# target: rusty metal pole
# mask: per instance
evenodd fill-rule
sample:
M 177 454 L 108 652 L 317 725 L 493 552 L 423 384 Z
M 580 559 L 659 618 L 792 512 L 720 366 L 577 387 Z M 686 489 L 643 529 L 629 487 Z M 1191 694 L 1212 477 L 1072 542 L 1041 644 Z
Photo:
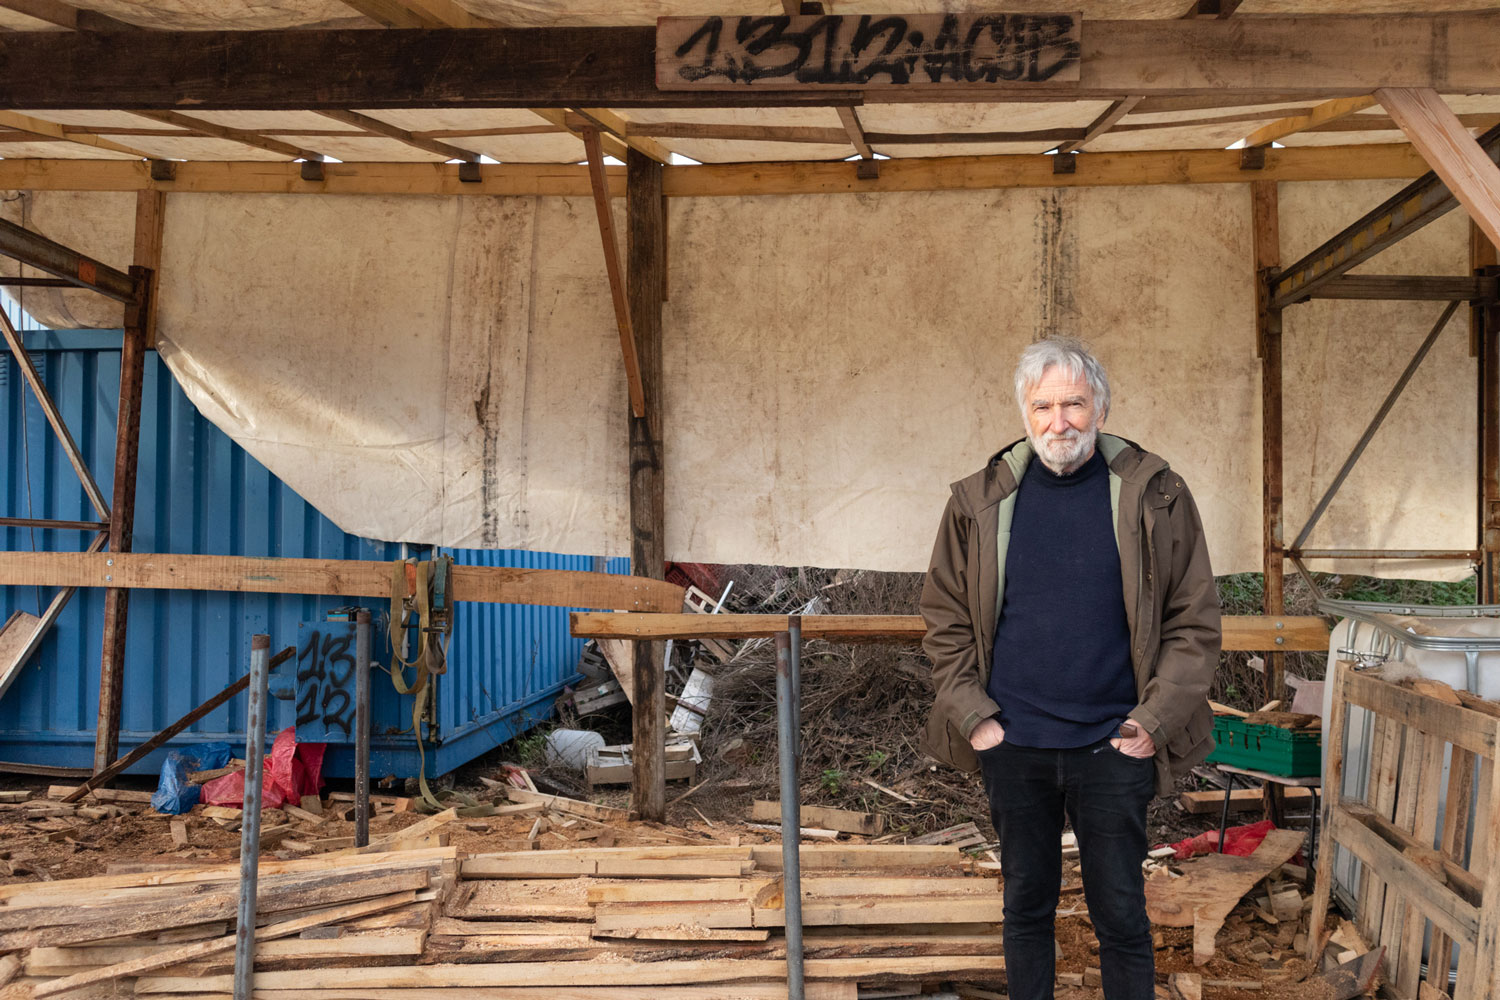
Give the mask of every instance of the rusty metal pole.
M 234 1000 L 251 1000 L 254 963 L 261 811 L 263 799 L 264 759 L 268 694 L 270 637 L 264 633 L 252 636 L 243 802 L 242 807 L 240 892 L 238 901 L 233 989 Z
M 362 608 L 356 614 L 356 666 L 355 801 L 355 847 L 368 846 L 370 809 L 370 749 L 371 645 L 372 639 L 371 612 Z
M 1257 324 L 1257 351 L 1262 367 L 1263 527 L 1263 613 L 1269 616 L 1284 615 L 1283 414 L 1282 309 L 1271 304 L 1280 261 L 1278 188 L 1275 181 L 1258 181 L 1251 184 Z M 1284 655 L 1272 652 L 1266 656 L 1265 701 L 1284 696 Z
M 785 939 L 789 1000 L 804 1000 L 803 944 L 800 881 L 800 756 L 797 693 L 799 689 L 800 618 L 792 617 L 790 630 L 776 634 L 776 682 L 778 717 L 778 733 Z
M 132 542 L 145 352 L 152 286 L 152 271 L 134 266 L 129 269 L 136 288 L 136 296 L 127 306 L 122 348 L 113 489 L 110 522 L 109 550 L 111 554 L 129 552 Z M 118 749 L 129 589 L 112 587 L 106 591 L 100 669 L 100 684 L 93 771 L 98 774 L 119 756 Z
M 1500 602 L 1500 302 L 1492 298 L 1475 304 L 1471 316 L 1471 352 L 1477 359 L 1477 390 L 1478 418 L 1477 429 L 1478 461 L 1476 467 L 1479 479 L 1477 492 L 1478 514 L 1478 600 L 1482 603 Z M 1470 221 L 1470 263 L 1475 274 L 1482 277 L 1500 275 L 1500 255 L 1478 227 Z

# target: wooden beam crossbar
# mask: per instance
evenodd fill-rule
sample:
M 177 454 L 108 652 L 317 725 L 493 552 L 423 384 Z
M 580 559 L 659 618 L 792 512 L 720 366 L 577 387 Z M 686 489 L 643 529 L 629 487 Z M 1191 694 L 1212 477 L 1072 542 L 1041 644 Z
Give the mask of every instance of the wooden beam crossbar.
M 328 110 L 320 113 L 326 117 L 356 126 L 368 132 L 395 139 L 408 145 L 452 159 L 468 162 L 478 162 L 479 154 L 452 145 L 435 139 L 425 138 L 370 116 L 348 110 Z
M 1280 307 L 1306 300 L 1318 288 L 1409 235 L 1456 206 L 1459 202 L 1436 172 L 1429 171 L 1356 222 L 1280 273 L 1274 282 L 1272 306 Z M 1479 137 L 1478 146 L 1493 164 L 1500 156 L 1500 125 Z
M 632 326 L 618 241 L 615 232 L 609 189 L 598 132 L 592 128 L 582 132 L 588 157 L 588 170 L 602 242 L 606 268 L 622 351 L 632 415 L 639 419 L 646 416 L 646 404 L 636 341 Z
M 1466 129 L 1439 95 L 1432 89 L 1381 88 L 1375 95 L 1434 170 L 1492 244 L 1500 245 L 1500 168 L 1494 148 L 1484 148 L 1474 142 Z
M 728 639 L 771 637 L 788 629 L 788 616 L 767 614 L 717 614 L 574 612 L 571 616 L 572 634 L 579 638 L 652 639 L 690 639 L 706 637 Z M 1327 651 L 1329 630 L 1323 619 L 1315 616 L 1223 616 L 1223 650 L 1284 651 Z M 921 642 L 927 629 L 920 615 L 805 615 L 801 617 L 803 638 L 842 642 Z
M 662 91 L 655 78 L 656 30 L 653 26 L 606 27 L 268 31 L 140 31 L 124 46 L 105 33 L 12 32 L 0 39 L 0 106 L 11 109 L 230 108 L 288 110 L 398 107 L 702 107 L 702 93 Z M 1058 98 L 1114 101 L 1123 95 L 1223 97 L 1227 90 L 1252 103 L 1275 93 L 1319 99 L 1366 96 L 1378 87 L 1435 88 L 1458 93 L 1500 93 L 1500 51 L 1487 42 L 1500 30 L 1500 15 L 1480 12 L 1370 17 L 1271 16 L 1249 20 L 1090 20 L 1076 81 L 959 86 L 899 97 L 967 102 Z M 715 93 L 711 101 L 722 106 L 824 105 L 859 102 L 860 89 L 808 92 L 768 90 L 764 95 L 745 90 Z
M 0 552 L 0 585 L 220 591 L 254 593 L 288 593 L 389 599 L 391 590 L 391 566 L 389 562 L 140 553 L 93 554 L 89 553 Z M 598 573 L 458 565 L 452 568 L 453 599 L 460 602 L 509 603 L 567 607 L 628 608 L 651 612 L 680 609 L 684 589 L 662 580 Z

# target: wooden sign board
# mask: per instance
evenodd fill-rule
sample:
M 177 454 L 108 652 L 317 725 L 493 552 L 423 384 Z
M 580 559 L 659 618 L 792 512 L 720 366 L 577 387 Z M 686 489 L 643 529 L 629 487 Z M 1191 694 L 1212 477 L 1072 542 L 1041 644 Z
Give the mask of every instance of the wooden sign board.
M 1080 77 L 1080 16 L 1066 13 L 991 13 L 973 14 L 659 17 L 656 46 L 657 88 L 664 90 L 720 90 L 756 87 L 775 90 L 970 88 L 1031 83 L 1076 83 Z

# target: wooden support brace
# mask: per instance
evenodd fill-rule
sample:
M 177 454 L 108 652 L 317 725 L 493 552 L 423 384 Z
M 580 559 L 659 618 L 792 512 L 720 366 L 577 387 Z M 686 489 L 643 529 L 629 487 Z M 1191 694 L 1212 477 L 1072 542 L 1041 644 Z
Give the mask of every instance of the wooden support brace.
M 1474 140 L 1442 98 L 1432 89 L 1381 88 L 1375 96 L 1492 243 L 1500 244 L 1500 168 Z
M 646 402 L 642 383 L 639 358 L 627 301 L 609 193 L 608 180 L 604 171 L 603 156 L 597 129 L 581 129 L 587 152 L 589 176 L 601 235 L 606 268 L 619 334 L 627 379 L 631 411 L 636 418 L 646 416 Z

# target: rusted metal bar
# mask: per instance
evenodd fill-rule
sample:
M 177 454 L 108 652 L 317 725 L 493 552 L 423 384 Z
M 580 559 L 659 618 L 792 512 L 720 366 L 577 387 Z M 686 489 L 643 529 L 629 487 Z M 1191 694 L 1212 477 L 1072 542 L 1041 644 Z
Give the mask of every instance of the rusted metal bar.
M 1424 560 L 1477 560 L 1481 553 L 1477 550 L 1403 549 L 1348 549 L 1329 548 L 1325 549 L 1288 549 L 1288 557 L 1304 559 L 1401 559 Z
M 1455 301 L 1448 304 L 1381 405 L 1292 544 L 1291 549 L 1299 551 L 1366 448 L 1440 334 L 1456 311 L 1459 303 Z
M 370 797 L 370 720 L 372 619 L 370 610 L 362 609 L 356 613 L 356 649 L 355 668 L 356 672 L 355 795 L 355 847 L 367 847 L 369 840 Z
M 233 1000 L 251 1000 L 255 953 L 258 870 L 264 775 L 264 747 L 266 732 L 269 669 L 269 634 L 252 635 L 243 802 L 240 858 L 241 862 L 233 985 Z
M 1496 283 L 1494 279 L 1474 276 L 1376 275 L 1344 275 L 1319 286 L 1309 294 L 1313 298 L 1363 300 L 1479 301 L 1492 298 L 1496 295 Z
M 112 509 L 109 541 L 111 554 L 129 552 L 132 543 L 144 365 L 147 333 L 145 321 L 149 307 L 152 272 L 147 268 L 131 267 L 132 282 L 140 291 L 140 297 L 128 305 L 122 346 Z M 111 588 L 106 591 L 94 763 L 95 773 L 105 770 L 117 757 L 129 595 L 128 588 Z
M 1317 289 L 1362 262 L 1406 237 L 1458 205 L 1457 200 L 1434 172 L 1429 171 L 1372 211 L 1283 271 L 1274 285 L 1272 304 L 1280 307 L 1305 300 Z M 1500 126 L 1495 126 L 1478 139 L 1480 146 L 1492 160 L 1500 160 Z
M 0 527 L 59 529 L 96 531 L 109 529 L 109 522 L 74 521 L 31 518 L 0 517 Z
M 76 286 L 93 290 L 121 302 L 129 303 L 137 297 L 137 286 L 132 276 L 79 253 L 7 220 L 0 219 L 0 255 L 8 256 L 36 269 L 63 279 Z
M 74 282 L 58 278 L 10 277 L 0 277 L 0 287 L 77 287 Z
M 775 639 L 776 657 L 776 686 L 778 713 L 778 749 L 783 867 L 783 887 L 788 994 L 789 1000 L 802 1000 L 804 993 L 804 979 L 800 871 L 800 793 L 799 770 L 800 758 L 799 707 L 797 699 L 799 689 L 800 627 L 797 632 L 778 633 Z
M 1471 314 L 1472 347 L 1477 363 L 1477 486 L 1479 566 L 1478 579 L 1478 596 L 1481 603 L 1500 602 L 1500 306 L 1493 299 L 1474 308 Z M 1495 248 L 1471 221 L 1471 261 L 1477 273 L 1488 278 L 1500 275 Z
M 32 390 L 49 424 L 57 437 L 91 504 L 100 519 L 107 522 L 111 519 L 110 509 L 82 456 L 56 405 L 25 348 L 21 336 L 4 311 L 0 308 L 0 328 L 25 380 Z

